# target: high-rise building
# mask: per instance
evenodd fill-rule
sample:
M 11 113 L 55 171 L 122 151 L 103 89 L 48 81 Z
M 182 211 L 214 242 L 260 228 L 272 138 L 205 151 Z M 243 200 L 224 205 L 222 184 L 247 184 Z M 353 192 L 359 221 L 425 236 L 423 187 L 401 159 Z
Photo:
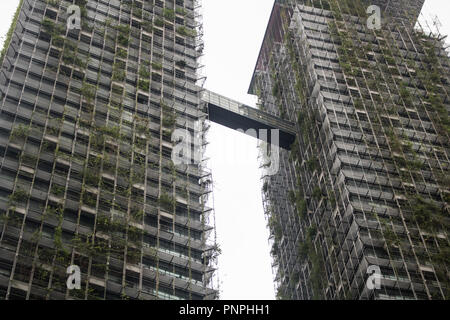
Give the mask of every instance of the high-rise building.
M 185 129 L 204 145 L 208 119 L 236 129 L 281 129 L 278 173 L 264 175 L 263 198 L 271 233 L 275 277 L 279 299 L 449 299 L 449 120 L 450 62 L 441 36 L 413 28 L 425 0 L 276 0 L 249 90 L 259 96 L 259 111 L 203 89 L 200 59 L 203 49 L 199 0 L 108 0 L 22 0 L 0 56 L 0 299 L 214 299 L 218 295 L 212 284 L 218 246 L 211 240 L 212 209 L 206 206 L 212 178 L 194 144 L 195 161 L 181 166 L 172 162 L 175 129 Z M 70 290 L 66 284 L 68 266 L 79 266 L 81 273 L 81 289 Z M 372 24 L 368 24 L 367 6 L 378 5 L 383 16 L 378 29 L 375 9 Z M 264 152 L 262 167 L 273 169 L 272 159 Z
M 263 189 L 264 205 L 271 232 L 273 263 L 279 299 L 450 299 L 449 248 L 449 213 L 450 189 L 449 154 L 450 60 L 445 50 L 444 37 L 423 30 L 415 25 L 424 1 L 405 1 L 316 0 L 312 1 L 276 1 L 272 12 L 253 77 L 249 92 L 258 95 L 260 109 L 296 123 L 297 140 L 290 151 L 280 152 L 280 171 L 276 175 L 266 176 Z M 378 5 L 381 13 L 381 28 L 376 27 L 376 20 L 368 23 L 368 5 Z
M 200 130 L 200 140 L 207 131 L 206 116 L 200 97 L 202 89 L 199 58 L 202 54 L 200 4 L 198 0 L 108 0 L 21 0 L 1 56 L 0 89 L 0 299 L 215 299 L 217 294 L 211 283 L 217 247 L 210 240 L 212 210 L 205 205 L 211 189 L 211 177 L 203 162 L 176 166 L 171 159 L 174 142 L 170 141 L 174 129 Z M 67 268 L 72 265 L 79 266 L 81 273 L 81 288 L 69 290 Z

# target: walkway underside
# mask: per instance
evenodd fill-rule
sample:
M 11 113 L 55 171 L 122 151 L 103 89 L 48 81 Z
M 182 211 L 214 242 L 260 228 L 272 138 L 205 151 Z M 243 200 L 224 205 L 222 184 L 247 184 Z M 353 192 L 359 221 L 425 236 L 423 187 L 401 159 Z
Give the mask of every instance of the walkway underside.
M 260 130 L 264 129 L 268 130 L 267 135 L 268 141 L 276 145 L 278 144 L 277 142 L 271 140 L 271 130 L 275 129 L 279 129 L 279 142 L 279 146 L 284 149 L 290 150 L 291 146 L 295 140 L 295 127 L 293 123 L 281 119 L 275 116 L 235 101 L 207 90 L 203 92 L 202 100 L 207 103 L 209 120 L 235 130 L 242 129 L 246 133 L 253 136 L 255 131 L 248 129 L 256 129 L 257 139 L 265 139 L 264 133 L 260 136 Z

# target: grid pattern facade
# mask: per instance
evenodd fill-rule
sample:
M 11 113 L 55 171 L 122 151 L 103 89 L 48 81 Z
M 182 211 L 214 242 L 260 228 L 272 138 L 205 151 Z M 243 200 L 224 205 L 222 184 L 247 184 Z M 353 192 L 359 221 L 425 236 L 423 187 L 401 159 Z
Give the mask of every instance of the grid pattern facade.
M 196 122 L 200 121 L 202 142 L 207 130 L 205 109 L 200 100 L 202 90 L 199 59 L 203 51 L 200 2 L 191 0 L 162 1 L 74 0 L 23 0 L 12 27 L 2 59 L 0 78 L 0 299 L 215 299 L 217 293 L 212 287 L 213 266 L 216 256 L 216 246 L 209 241 L 211 208 L 205 206 L 211 189 L 211 176 L 204 164 L 175 166 L 171 160 L 173 145 L 171 134 L 177 127 L 193 132 Z M 70 265 L 79 265 L 82 275 L 81 290 L 68 290 L 66 268 Z M 67 7 L 73 4 L 81 8 L 81 30 L 66 29 Z
M 277 1 L 274 7 L 250 89 L 259 99 L 259 108 L 292 121 L 297 121 L 298 138 L 291 152 L 282 151 L 280 155 L 280 172 L 274 176 L 264 176 L 263 196 L 265 212 L 271 232 L 273 266 L 279 299 L 448 299 L 450 294 L 449 271 L 449 120 L 450 62 L 441 37 L 412 28 L 418 15 L 396 11 L 397 17 L 385 20 L 381 30 L 369 30 L 366 25 L 367 18 L 364 1 L 318 1 Z M 373 265 L 381 268 L 381 289 L 371 290 L 365 285 L 369 275 L 366 270 Z M 419 10 L 424 1 L 413 2 Z

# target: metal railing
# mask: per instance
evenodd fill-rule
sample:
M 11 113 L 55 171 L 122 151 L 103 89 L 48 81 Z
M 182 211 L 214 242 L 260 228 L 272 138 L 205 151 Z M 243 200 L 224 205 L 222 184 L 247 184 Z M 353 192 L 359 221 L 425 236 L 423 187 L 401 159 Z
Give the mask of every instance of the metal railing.
M 204 90 L 201 97 L 202 101 L 208 104 L 211 104 L 224 109 L 235 113 L 242 116 L 259 122 L 267 126 L 284 131 L 293 135 L 296 135 L 295 128 L 295 124 L 286 120 L 284 120 L 278 117 L 241 103 L 208 90 Z

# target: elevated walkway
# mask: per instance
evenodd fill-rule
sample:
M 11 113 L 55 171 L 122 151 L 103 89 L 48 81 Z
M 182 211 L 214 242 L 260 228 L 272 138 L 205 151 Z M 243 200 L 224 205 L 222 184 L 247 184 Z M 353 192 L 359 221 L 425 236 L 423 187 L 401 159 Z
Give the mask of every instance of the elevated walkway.
M 206 103 L 210 121 L 214 122 L 235 130 L 241 129 L 248 134 L 247 130 L 251 129 L 255 129 L 259 138 L 259 129 L 267 129 L 268 142 L 271 142 L 270 134 L 270 130 L 275 129 L 279 129 L 279 146 L 284 149 L 290 150 L 292 144 L 295 140 L 296 135 L 294 123 L 281 119 L 278 117 L 259 110 L 243 104 L 213 92 L 206 90 L 202 92 L 202 101 Z

